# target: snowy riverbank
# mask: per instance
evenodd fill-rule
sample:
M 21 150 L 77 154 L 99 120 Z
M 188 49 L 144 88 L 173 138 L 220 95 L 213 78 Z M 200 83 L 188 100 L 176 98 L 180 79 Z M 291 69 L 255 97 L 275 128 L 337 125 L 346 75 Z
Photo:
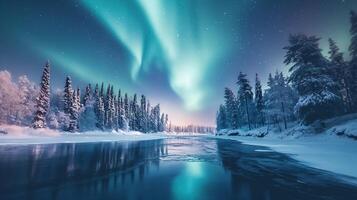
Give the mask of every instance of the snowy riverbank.
M 269 147 L 275 151 L 288 154 L 294 158 L 309 166 L 357 178 L 357 141 L 348 137 L 337 135 L 343 131 L 346 133 L 355 135 L 357 127 L 357 120 L 353 120 L 341 125 L 332 127 L 323 133 L 317 134 L 296 134 L 288 136 L 280 134 L 269 134 L 264 137 L 234 136 L 215 136 L 215 138 L 228 139 L 239 141 L 246 144 L 264 146 Z
M 350 114 L 326 120 L 321 123 L 316 123 L 311 126 L 302 126 L 298 124 L 290 124 L 290 128 L 280 132 L 277 128 L 272 129 L 267 133 L 268 127 L 263 127 L 247 131 L 241 130 L 237 130 L 221 132 L 222 136 L 216 136 L 216 138 L 229 139 L 240 141 L 246 144 L 257 145 L 269 147 L 275 151 L 288 154 L 307 165 L 317 168 L 357 178 L 357 139 L 357 114 Z M 238 134 L 238 136 L 226 136 L 229 134 Z
M 153 133 L 143 133 L 135 131 L 127 131 L 129 132 L 121 131 L 104 132 L 102 131 L 90 131 L 78 133 L 62 132 L 54 130 L 48 129 L 35 129 L 27 127 L 23 127 L 12 125 L 0 125 L 0 145 L 33 144 L 39 144 L 62 143 L 74 143 L 97 142 L 126 141 L 152 140 L 159 139 L 164 139 L 169 137 L 188 136 L 205 136 L 205 134 L 193 133 L 179 133 L 173 132 L 169 133 L 165 132 Z
M 8 134 L 0 134 L 0 145 L 31 144 L 38 144 L 61 143 L 71 143 L 94 142 L 126 141 L 147 140 L 160 139 L 167 138 L 169 134 L 163 133 L 154 133 L 146 134 L 134 131 L 124 132 L 123 131 L 117 132 L 113 132 L 91 131 L 80 133 L 72 133 L 55 131 L 50 129 L 34 129 L 26 127 L 13 126 L 9 125 L 0 126 L 0 131 Z

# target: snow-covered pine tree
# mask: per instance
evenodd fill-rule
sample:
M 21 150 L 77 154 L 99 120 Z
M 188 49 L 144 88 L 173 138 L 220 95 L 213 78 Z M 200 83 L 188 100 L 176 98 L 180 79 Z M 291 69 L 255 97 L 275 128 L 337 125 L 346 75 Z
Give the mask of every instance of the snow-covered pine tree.
M 111 129 L 110 128 L 110 124 L 109 126 L 110 120 L 110 113 L 111 97 L 111 93 L 110 91 L 111 87 L 109 83 L 108 85 L 106 95 L 104 99 L 104 103 L 105 117 L 105 122 L 104 120 L 105 128 Z
M 33 128 L 45 128 L 46 126 L 46 120 L 47 114 L 49 110 L 50 100 L 50 65 L 48 61 L 45 65 L 42 75 L 40 86 L 40 90 L 38 98 L 36 100 L 36 106 L 37 110 L 36 110 L 33 124 Z
M 141 127 L 138 129 L 142 132 L 146 133 L 147 131 L 147 127 L 146 122 L 147 124 L 146 105 L 146 97 L 143 95 L 141 95 L 140 106 L 140 117 L 139 126 Z
M 227 128 L 236 129 L 238 128 L 238 122 L 237 117 L 238 119 L 237 112 L 237 107 L 235 98 L 234 94 L 231 89 L 227 88 L 225 88 L 224 95 L 226 112 Z
M 113 95 L 113 111 L 114 109 L 113 116 L 113 126 L 112 124 L 113 130 L 118 130 L 118 118 L 119 120 L 118 116 L 119 118 L 118 111 L 118 103 L 116 95 Z
M 217 131 L 224 129 L 228 128 L 227 127 L 226 110 L 224 105 L 220 105 L 219 109 L 217 113 L 216 121 Z
M 352 109 L 352 99 L 350 91 L 350 86 L 349 86 L 351 78 L 351 74 L 349 72 L 349 68 L 348 64 L 344 61 L 343 55 L 340 51 L 335 41 L 330 38 L 329 39 L 329 58 L 330 62 L 329 66 L 330 70 L 329 70 L 331 75 L 336 82 L 338 83 L 341 95 L 345 106 L 345 110 L 349 113 Z
M 98 84 L 96 84 L 94 93 L 92 93 L 92 90 L 90 84 L 86 87 L 86 92 L 84 97 L 83 98 L 83 106 L 80 112 L 79 122 L 80 126 L 80 131 L 85 131 L 94 130 L 96 129 L 97 117 L 96 113 L 97 111 L 96 104 L 96 100 L 99 95 L 99 91 Z
M 115 101 L 116 101 L 113 93 L 113 87 L 112 85 L 110 91 L 110 95 L 109 112 L 108 125 L 110 129 L 115 129 Z
M 139 125 L 140 112 L 138 108 L 139 107 L 137 103 L 137 94 L 134 94 L 134 95 L 131 105 L 132 121 L 132 130 L 138 131 Z
M 149 101 L 147 101 L 147 105 L 146 107 L 147 111 L 146 112 L 148 117 L 147 122 L 147 132 L 153 132 L 154 123 L 153 122 L 153 112 Z
M 238 99 L 241 110 L 244 106 L 244 113 L 246 117 L 249 129 L 251 129 L 251 120 L 250 111 L 252 107 L 253 95 L 252 88 L 249 83 L 249 81 L 244 73 L 240 72 L 238 78 L 237 84 L 239 88 L 238 91 L 237 99 Z
M 85 106 L 88 104 L 86 103 L 92 100 L 93 93 L 92 95 L 92 89 L 91 84 L 88 84 L 85 89 L 85 94 L 83 98 L 83 106 Z
M 99 94 L 101 97 L 104 97 L 104 84 L 102 81 L 101 88 Z
M 128 120 L 129 120 L 129 101 L 127 93 L 125 93 L 124 97 L 124 101 L 123 105 L 125 118 Z
M 299 94 L 299 100 L 295 107 L 295 111 L 299 119 L 305 124 L 309 124 L 320 119 L 325 119 L 336 115 L 340 112 L 342 103 L 337 85 L 329 75 L 327 68 L 328 64 L 327 60 L 322 55 L 318 44 L 319 38 L 312 36 L 308 36 L 301 34 L 290 35 L 289 40 L 289 45 L 283 48 L 286 50 L 285 60 L 284 63 L 288 65 L 292 63 L 292 67 L 289 69 L 291 73 L 290 80 L 293 86 Z
M 100 94 L 99 93 L 99 87 L 98 82 L 95 86 L 94 93 L 93 92 L 94 108 L 94 112 L 96 116 L 97 121 L 98 123 L 99 115 L 99 109 L 98 105 L 99 105 L 98 103 Z
M 154 107 L 153 111 L 154 109 L 154 132 L 158 132 L 160 129 L 160 104 L 158 104 Z
M 157 132 L 156 119 L 155 112 L 156 114 L 156 107 L 151 108 L 149 105 L 148 110 L 150 110 L 149 121 L 149 131 L 152 132 Z
M 162 113 L 160 118 L 159 127 L 159 131 L 162 132 L 165 130 L 165 125 L 164 127 L 165 119 L 165 115 L 166 114 Z
M 121 96 L 121 92 L 119 89 L 118 94 L 118 127 L 119 129 L 123 129 L 124 125 L 124 121 L 125 119 L 123 105 L 123 100 Z
M 287 83 L 286 79 L 281 72 L 276 71 L 274 78 L 270 75 L 269 77 L 268 88 L 265 93 L 264 97 L 265 101 L 265 107 L 264 111 L 268 119 L 270 119 L 271 123 L 278 125 L 281 119 L 284 123 L 285 130 L 287 127 L 287 121 L 294 120 L 293 110 L 295 105 L 297 101 L 297 96 L 295 92 Z
M 96 112 L 97 117 L 97 121 L 96 125 L 98 129 L 104 130 L 105 113 L 104 104 L 103 97 L 104 99 L 104 97 L 100 95 L 96 98 L 97 100 L 96 99 L 97 114 Z
M 169 118 L 167 113 L 165 116 L 164 128 L 165 126 L 164 130 L 165 128 L 165 131 L 168 131 L 168 124 Z
M 350 21 L 351 25 L 350 29 L 351 39 L 349 50 L 351 58 L 348 71 L 349 71 L 350 76 L 348 80 L 349 89 L 352 101 L 352 109 L 353 111 L 357 111 L 357 60 L 357 14 L 355 11 L 351 11 L 350 14 Z
M 72 94 L 72 100 L 70 110 L 70 121 L 68 131 L 73 132 L 74 132 L 78 131 L 78 127 L 79 111 L 78 100 L 77 102 L 78 96 L 78 91 L 74 90 Z
M 63 104 L 63 109 L 65 114 L 69 114 L 71 111 L 72 101 L 73 97 L 72 96 L 73 92 L 71 78 L 68 76 L 67 75 L 66 79 L 64 91 Z
M 256 72 L 255 87 L 255 105 L 257 113 L 258 116 L 256 118 L 258 119 L 258 123 L 261 123 L 259 124 L 264 125 L 264 114 L 263 116 L 264 103 L 262 89 L 261 83 L 257 73 Z

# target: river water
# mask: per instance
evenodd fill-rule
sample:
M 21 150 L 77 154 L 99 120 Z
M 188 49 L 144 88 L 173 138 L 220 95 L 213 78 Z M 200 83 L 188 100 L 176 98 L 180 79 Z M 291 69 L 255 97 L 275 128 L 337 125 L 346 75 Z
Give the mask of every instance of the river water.
M 329 172 L 312 168 L 302 164 L 287 155 L 275 152 L 267 148 L 243 144 L 237 141 L 200 137 L 179 137 L 167 139 L 129 142 L 74 143 L 54 144 L 22 145 L 6 145 L 0 146 L 0 199 L 63 199 L 67 200 L 94 199 L 175 199 L 179 200 L 202 199 L 255 199 L 260 200 L 281 199 L 285 200 L 296 199 L 357 199 L 357 186 L 344 181 L 343 177 Z

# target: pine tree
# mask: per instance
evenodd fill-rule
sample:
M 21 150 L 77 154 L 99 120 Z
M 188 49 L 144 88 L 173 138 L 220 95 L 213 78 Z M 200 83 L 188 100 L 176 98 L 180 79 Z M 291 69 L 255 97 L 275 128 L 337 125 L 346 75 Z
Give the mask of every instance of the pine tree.
M 297 115 L 302 122 L 306 124 L 310 124 L 316 120 L 328 118 L 334 116 L 339 113 L 341 102 L 342 102 L 339 94 L 337 85 L 329 75 L 327 70 L 328 62 L 322 55 L 318 44 L 319 38 L 312 36 L 308 36 L 301 34 L 289 36 L 289 46 L 285 47 L 286 52 L 284 64 L 292 64 L 290 71 L 291 72 L 290 80 L 297 91 L 300 97 L 295 109 Z
M 168 131 L 168 120 L 169 122 L 168 114 L 166 114 L 165 117 L 164 127 L 165 131 Z
M 102 129 L 100 130 L 104 130 L 105 112 L 104 105 L 103 96 L 101 96 L 99 95 L 96 101 L 97 113 L 97 125 L 96 123 L 97 128 Z
M 110 114 L 111 114 L 110 110 L 111 100 L 111 94 L 110 90 L 111 88 L 109 83 L 108 85 L 105 99 L 104 100 L 104 105 L 105 115 L 105 119 L 104 123 L 106 128 L 110 128 L 110 123 L 111 119 L 109 118 L 111 118 Z
M 225 94 L 224 96 L 225 100 L 226 116 L 227 124 L 227 128 L 235 129 L 238 128 L 237 115 L 237 107 L 235 99 L 233 92 L 229 88 L 225 88 Z
M 245 74 L 241 72 L 239 74 L 237 83 L 239 88 L 237 97 L 239 101 L 239 104 L 243 107 L 244 105 L 245 111 L 245 116 L 246 114 L 249 129 L 251 129 L 250 109 L 250 108 L 252 104 L 253 97 L 252 88 L 249 83 L 249 81 L 246 77 L 246 74 Z
M 334 81 L 338 83 L 339 89 L 342 96 L 343 101 L 347 111 L 351 111 L 352 107 L 352 99 L 350 91 L 350 85 L 349 87 L 350 81 L 348 80 L 352 80 L 347 63 L 345 62 L 343 57 L 343 53 L 341 53 L 335 41 L 330 38 L 329 39 L 329 55 L 330 62 L 329 73 L 332 77 Z
M 91 84 L 89 84 L 86 86 L 85 93 L 85 94 L 83 98 L 83 105 L 86 106 L 88 102 L 92 100 L 92 89 Z
M 75 132 L 78 131 L 79 127 L 78 118 L 79 120 L 80 103 L 79 98 L 80 100 L 80 92 L 78 88 L 76 92 L 75 89 L 72 94 L 72 98 L 70 110 L 70 120 L 69 129 L 67 129 L 71 132 Z
M 137 103 L 137 94 L 134 94 L 133 99 L 131 103 L 131 118 L 132 130 L 138 131 L 139 129 L 139 123 L 140 113 L 138 107 L 139 107 Z
M 285 129 L 287 128 L 287 122 L 289 118 L 293 120 L 293 109 L 297 101 L 297 98 L 295 93 L 292 89 L 287 83 L 286 79 L 281 72 L 276 71 L 274 78 L 271 77 L 268 89 L 267 89 L 264 97 L 265 101 L 265 111 L 266 115 L 270 118 L 273 123 L 278 125 L 281 119 L 283 120 Z
M 99 90 L 99 86 L 100 85 L 96 84 L 93 96 L 94 102 L 94 111 L 96 118 L 96 124 L 98 123 L 99 117 L 99 106 L 98 108 L 99 102 L 99 96 L 100 98 Z
M 350 26 L 351 42 L 349 48 L 349 50 L 351 57 L 350 65 L 348 70 L 350 75 L 349 79 L 348 80 L 349 89 L 352 102 L 352 109 L 353 111 L 357 111 L 357 78 L 356 80 L 357 74 L 357 14 L 355 11 L 351 11 L 350 14 L 350 18 L 351 28 Z
M 68 75 L 66 78 L 66 79 L 64 91 L 63 103 L 64 107 L 64 113 L 69 115 L 69 114 L 71 111 L 72 101 L 73 97 L 72 96 L 73 92 L 71 79 Z
M 264 118 L 263 113 L 264 105 L 262 89 L 261 84 L 259 79 L 258 74 L 256 74 L 255 85 L 255 104 L 256 110 L 260 120 L 259 120 L 262 125 L 264 125 Z M 271 74 L 270 75 L 271 77 Z
M 118 94 L 118 125 L 119 129 L 123 129 L 124 127 L 124 122 L 125 118 L 124 113 L 125 115 L 123 105 L 123 100 L 121 96 L 121 92 L 119 89 Z
M 220 105 L 219 110 L 218 110 L 216 119 L 217 131 L 224 129 L 228 128 L 227 127 L 226 110 L 224 105 Z
M 124 111 L 125 117 L 128 121 L 129 117 L 129 102 L 127 93 L 125 93 L 124 99 L 124 103 L 123 107 L 124 105 Z
M 80 112 L 79 123 L 80 125 L 79 130 L 82 131 L 87 131 L 94 130 L 96 129 L 96 125 L 98 121 L 97 114 L 96 100 L 99 95 L 99 91 L 98 84 L 96 84 L 94 92 L 92 92 L 92 88 L 90 84 L 86 86 L 86 89 L 85 94 L 83 98 L 83 103 L 82 108 Z
M 162 112 L 159 124 L 159 131 L 162 132 L 164 131 L 165 127 L 164 125 L 165 121 L 165 114 L 163 113 Z
M 139 130 L 145 133 L 146 131 L 147 133 L 147 128 L 146 130 L 147 124 L 146 126 L 147 122 L 147 117 L 146 113 L 147 115 L 146 109 L 147 111 L 146 106 L 146 97 L 143 95 L 141 95 L 140 106 L 140 120 L 139 125 L 140 123 L 140 128 Z
M 33 125 L 33 128 L 45 128 L 46 126 L 46 117 L 49 110 L 50 100 L 50 67 L 49 62 L 47 62 L 44 68 L 42 75 L 40 86 L 40 92 L 38 97 L 36 100 L 36 105 L 37 110 L 35 114 Z

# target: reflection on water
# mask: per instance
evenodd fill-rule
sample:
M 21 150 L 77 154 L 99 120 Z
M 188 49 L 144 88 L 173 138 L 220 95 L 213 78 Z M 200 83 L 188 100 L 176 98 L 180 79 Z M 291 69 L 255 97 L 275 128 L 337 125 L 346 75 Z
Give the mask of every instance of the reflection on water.
M 357 199 L 357 187 L 349 185 L 340 181 L 331 174 L 302 165 L 284 154 L 268 151 L 261 147 L 251 146 L 228 140 L 219 140 L 195 137 L 169 139 L 134 142 L 116 142 L 94 143 L 32 145 L 10 146 L 0 146 L 0 199 L 126 199 L 273 199 Z M 255 151 L 259 149 L 265 151 Z

